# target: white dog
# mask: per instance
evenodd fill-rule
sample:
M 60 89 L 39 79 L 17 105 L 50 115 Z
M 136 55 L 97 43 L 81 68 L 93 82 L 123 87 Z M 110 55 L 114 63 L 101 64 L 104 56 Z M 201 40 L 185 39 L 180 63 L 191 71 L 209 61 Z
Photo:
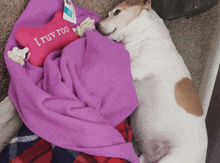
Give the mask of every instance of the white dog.
M 139 106 L 134 112 L 131 117 L 131 122 L 135 140 L 142 153 L 140 157 L 140 162 L 157 163 L 205 163 L 207 147 L 207 134 L 205 122 L 205 118 L 198 94 L 193 87 L 193 83 L 189 72 L 182 58 L 177 51 L 172 41 L 167 28 L 162 20 L 151 7 L 151 2 L 142 0 L 128 0 L 120 4 L 109 13 L 109 17 L 97 24 L 97 28 L 101 33 L 109 38 L 123 43 L 130 54 L 131 60 L 131 70 L 139 101 Z

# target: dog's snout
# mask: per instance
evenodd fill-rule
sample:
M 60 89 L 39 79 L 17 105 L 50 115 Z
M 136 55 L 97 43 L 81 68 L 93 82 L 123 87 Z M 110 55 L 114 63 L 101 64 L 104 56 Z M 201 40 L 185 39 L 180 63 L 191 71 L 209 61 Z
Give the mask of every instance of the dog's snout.
M 98 30 L 98 29 L 100 25 L 99 21 L 98 23 L 95 24 L 96 29 Z

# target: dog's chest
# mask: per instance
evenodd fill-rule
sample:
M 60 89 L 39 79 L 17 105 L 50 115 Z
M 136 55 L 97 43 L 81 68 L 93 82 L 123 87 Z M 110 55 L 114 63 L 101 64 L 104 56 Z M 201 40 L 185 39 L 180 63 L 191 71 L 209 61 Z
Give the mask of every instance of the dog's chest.
M 130 54 L 131 64 L 131 69 L 132 75 L 135 80 L 141 80 L 146 77 L 152 74 L 157 75 L 163 74 L 168 71 L 173 71 L 173 68 L 180 69 L 185 66 L 182 59 L 175 49 L 170 45 L 169 44 L 165 45 L 162 45 L 164 44 L 153 41 L 152 42 L 148 40 L 138 44 L 128 45 L 126 45 L 126 48 Z

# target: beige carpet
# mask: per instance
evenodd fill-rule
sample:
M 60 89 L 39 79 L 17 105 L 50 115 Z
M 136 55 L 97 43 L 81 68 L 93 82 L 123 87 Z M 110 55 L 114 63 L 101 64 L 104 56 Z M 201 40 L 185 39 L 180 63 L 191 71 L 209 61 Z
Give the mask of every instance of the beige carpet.
M 214 7 L 210 10 L 203 14 L 187 19 L 183 18 L 171 21 L 166 22 L 167 25 L 169 29 L 174 42 L 177 48 L 177 49 L 182 56 L 191 73 L 195 86 L 198 90 L 200 84 L 204 69 L 204 66 L 206 62 L 207 58 L 207 53 L 209 52 L 210 44 L 211 46 L 213 36 L 218 19 L 219 11 L 219 3 L 218 5 Z

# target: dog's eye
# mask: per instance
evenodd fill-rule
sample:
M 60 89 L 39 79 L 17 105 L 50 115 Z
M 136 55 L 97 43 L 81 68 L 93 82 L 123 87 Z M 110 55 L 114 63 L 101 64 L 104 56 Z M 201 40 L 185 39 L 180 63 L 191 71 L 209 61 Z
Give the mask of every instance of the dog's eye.
M 113 15 L 115 16 L 119 14 L 121 11 L 122 10 L 117 9 L 114 13 Z

